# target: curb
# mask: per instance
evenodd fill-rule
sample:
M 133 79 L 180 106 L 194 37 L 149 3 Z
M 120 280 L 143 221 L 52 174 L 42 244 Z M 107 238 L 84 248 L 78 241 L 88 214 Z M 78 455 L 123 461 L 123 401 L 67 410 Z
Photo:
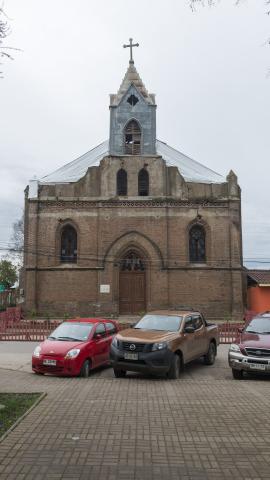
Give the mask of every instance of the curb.
M 11 433 L 26 416 L 31 413 L 31 412 L 47 395 L 46 391 L 45 393 L 41 393 L 40 397 L 36 400 L 32 406 L 20 417 L 19 417 L 13 425 L 0 437 L 0 443 Z M 39 393 L 37 392 L 28 392 L 31 393 Z

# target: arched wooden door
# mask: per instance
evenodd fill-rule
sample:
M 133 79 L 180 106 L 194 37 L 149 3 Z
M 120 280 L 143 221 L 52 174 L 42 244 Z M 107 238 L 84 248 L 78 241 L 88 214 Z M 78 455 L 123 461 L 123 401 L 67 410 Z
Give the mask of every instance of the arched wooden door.
M 119 280 L 119 312 L 121 315 L 132 314 L 138 314 L 145 310 L 145 287 L 146 289 L 145 280 L 145 264 L 141 257 L 133 250 L 127 253 L 121 261 L 120 265 Z

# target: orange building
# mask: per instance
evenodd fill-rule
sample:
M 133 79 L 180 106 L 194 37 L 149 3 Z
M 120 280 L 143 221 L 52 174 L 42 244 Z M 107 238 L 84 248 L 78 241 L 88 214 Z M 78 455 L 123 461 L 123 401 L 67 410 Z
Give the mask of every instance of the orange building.
M 270 270 L 248 270 L 248 299 L 247 297 L 248 304 L 248 309 L 257 313 L 266 311 L 270 309 Z

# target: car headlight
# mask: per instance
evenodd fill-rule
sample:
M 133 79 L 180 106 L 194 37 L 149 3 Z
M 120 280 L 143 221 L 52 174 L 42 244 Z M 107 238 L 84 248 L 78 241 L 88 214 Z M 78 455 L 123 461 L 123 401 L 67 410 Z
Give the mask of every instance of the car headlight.
M 154 343 L 152 346 L 152 351 L 156 351 L 166 349 L 168 345 L 167 342 L 161 342 L 157 343 Z
M 37 346 L 34 351 L 33 354 L 34 357 L 38 358 L 40 357 L 41 347 L 39 346 Z
M 65 357 L 67 359 L 72 359 L 76 358 L 79 354 L 80 353 L 80 349 L 72 349 L 69 351 L 68 352 Z
M 119 342 L 117 338 L 115 337 L 117 336 L 115 336 L 112 341 L 112 345 L 117 348 L 119 347 Z
M 240 348 L 239 345 L 235 344 L 231 344 L 229 350 L 232 351 L 236 352 L 240 352 Z

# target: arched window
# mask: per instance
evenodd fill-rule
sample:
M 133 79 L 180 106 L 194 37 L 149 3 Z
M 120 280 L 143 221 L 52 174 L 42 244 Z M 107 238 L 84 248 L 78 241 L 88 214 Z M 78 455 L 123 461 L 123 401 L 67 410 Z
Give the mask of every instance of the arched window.
M 141 152 L 141 130 L 138 123 L 134 120 L 132 120 L 126 125 L 124 133 L 125 149 L 125 154 L 130 155 L 139 155 Z
M 117 173 L 117 195 L 119 196 L 123 196 L 127 195 L 127 173 L 122 167 Z
M 144 168 L 143 168 L 139 171 L 138 178 L 138 195 L 141 196 L 148 196 L 149 194 L 149 176 L 148 171 Z
M 70 225 L 66 225 L 62 230 L 61 235 L 61 252 L 60 254 L 61 262 L 76 263 L 77 261 L 77 233 L 74 227 Z
M 206 260 L 205 236 L 205 231 L 203 227 L 199 225 L 195 225 L 190 229 L 189 234 L 189 256 L 190 262 L 205 262 Z
M 140 272 L 146 271 L 145 270 L 145 266 L 143 261 L 137 253 L 137 252 L 133 251 L 129 251 L 121 261 L 121 271 Z

